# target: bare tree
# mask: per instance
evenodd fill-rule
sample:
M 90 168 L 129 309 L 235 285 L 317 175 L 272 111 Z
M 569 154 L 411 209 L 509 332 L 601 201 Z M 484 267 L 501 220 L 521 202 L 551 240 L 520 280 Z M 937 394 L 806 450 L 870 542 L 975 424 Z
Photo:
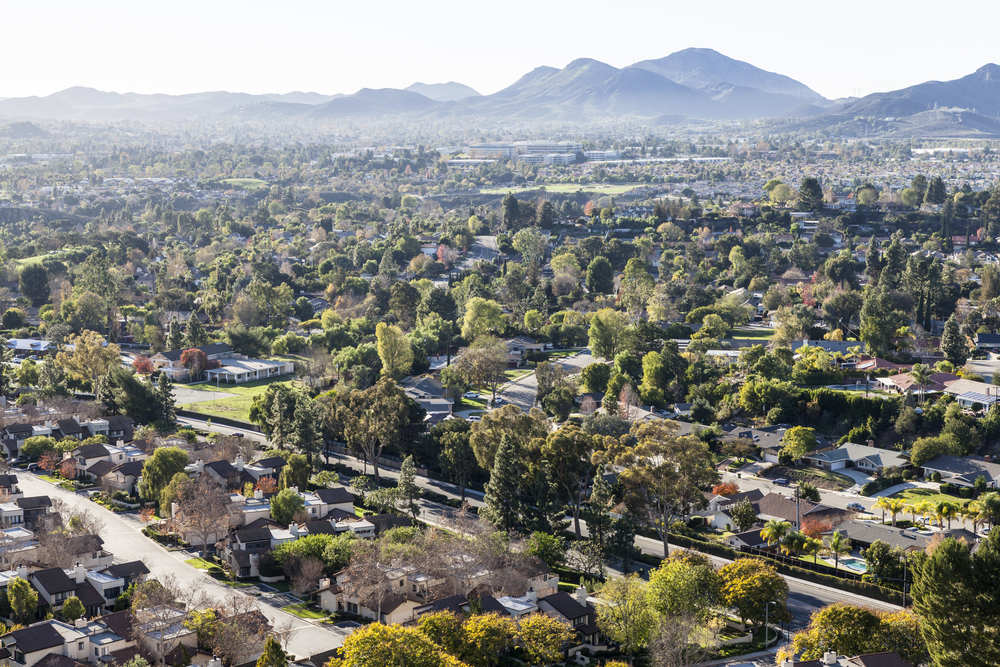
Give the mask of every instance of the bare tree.
M 256 601 L 252 598 L 241 594 L 233 594 L 226 599 L 223 604 L 216 607 L 219 618 L 213 642 L 213 652 L 229 665 L 243 664 L 260 655 L 266 638 L 275 631 L 268 620 L 260 611 Z
M 315 558 L 307 557 L 299 559 L 290 559 L 288 565 L 293 569 L 293 573 L 291 577 L 292 586 L 292 590 L 300 595 L 316 589 L 320 578 L 324 572 L 324 565 L 322 561 Z
M 652 640 L 649 651 L 654 667 L 686 667 L 706 659 L 713 644 L 719 627 L 715 622 L 703 622 L 693 615 L 684 614 L 667 618 L 662 621 L 656 635 Z
M 206 475 L 201 475 L 195 480 L 183 486 L 178 501 L 178 510 L 173 519 L 175 525 L 198 537 L 204 551 L 209 543 L 218 540 L 229 527 L 230 521 L 229 498 L 227 493 L 213 480 Z

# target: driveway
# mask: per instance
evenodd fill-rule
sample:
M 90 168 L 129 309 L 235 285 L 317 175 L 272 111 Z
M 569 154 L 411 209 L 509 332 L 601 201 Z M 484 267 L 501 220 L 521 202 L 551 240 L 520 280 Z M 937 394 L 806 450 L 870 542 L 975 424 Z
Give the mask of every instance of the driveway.
M 101 523 L 100 533 L 106 549 L 115 555 L 116 560 L 141 560 L 149 567 L 151 577 L 172 576 L 181 587 L 200 590 L 220 603 L 234 595 L 244 594 L 221 584 L 203 572 L 183 562 L 187 555 L 184 551 L 169 552 L 140 533 L 143 524 L 127 515 L 118 515 L 74 493 L 52 485 L 29 473 L 17 472 L 18 482 L 25 496 L 46 495 L 54 500 L 58 499 L 75 511 L 86 511 Z M 305 657 L 339 647 L 343 641 L 342 635 L 281 611 L 262 601 L 252 598 L 260 610 L 276 628 L 291 630 L 286 648 L 296 656 Z
M 524 376 L 508 383 L 502 387 L 498 395 L 507 402 L 517 406 L 524 411 L 528 411 L 534 405 L 538 390 L 537 383 L 537 378 L 534 371 Z M 597 361 L 589 352 L 584 350 L 567 357 L 552 361 L 570 374 L 579 373 L 583 368 Z

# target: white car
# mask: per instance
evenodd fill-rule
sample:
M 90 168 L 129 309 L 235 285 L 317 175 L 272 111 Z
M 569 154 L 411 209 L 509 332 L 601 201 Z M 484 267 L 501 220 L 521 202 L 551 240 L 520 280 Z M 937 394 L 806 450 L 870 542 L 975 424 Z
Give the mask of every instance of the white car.
M 479 394 L 475 392 L 466 392 L 462 395 L 464 399 L 469 399 L 474 400 L 479 398 Z

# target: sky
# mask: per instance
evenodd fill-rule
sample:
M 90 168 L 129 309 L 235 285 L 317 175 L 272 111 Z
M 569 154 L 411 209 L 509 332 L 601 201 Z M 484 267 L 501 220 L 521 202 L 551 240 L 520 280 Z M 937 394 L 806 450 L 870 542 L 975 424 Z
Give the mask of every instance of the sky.
M 414 82 L 460 81 L 484 93 L 496 92 L 540 64 L 561 67 L 577 57 L 592 57 L 618 67 L 692 46 L 713 48 L 729 56 L 795 78 L 827 97 L 857 96 L 933 80 L 955 79 L 1000 58 L 995 26 L 1000 22 L 1000 3 L 987 0 L 941 2 L 885 0 L 818 2 L 814 0 L 699 0 L 695 2 L 620 0 L 506 0 L 499 2 L 436 0 L 270 0 L 135 1 L 0 0 L 0 98 L 52 93 L 71 86 L 87 86 L 110 91 L 172 94 L 216 90 L 263 93 L 298 91 L 347 94 L 362 88 L 404 87 Z

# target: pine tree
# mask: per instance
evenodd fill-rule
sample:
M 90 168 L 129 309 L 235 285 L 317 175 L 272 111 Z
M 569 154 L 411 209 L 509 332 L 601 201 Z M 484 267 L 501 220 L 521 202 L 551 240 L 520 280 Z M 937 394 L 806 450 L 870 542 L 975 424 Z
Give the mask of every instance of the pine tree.
M 502 222 L 505 229 L 510 231 L 516 228 L 519 222 L 520 212 L 518 200 L 509 192 L 502 200 L 502 207 L 503 211 Z
M 866 272 L 872 283 L 877 283 L 879 279 L 882 270 L 883 264 L 881 252 L 876 240 L 874 232 L 871 237 L 866 255 Z
M 940 176 L 935 176 L 930 180 L 925 194 L 924 201 L 933 204 L 942 204 L 946 198 L 946 189 L 942 179 Z
M 612 489 L 605 479 L 603 466 L 596 471 L 589 500 L 587 505 L 586 520 L 589 535 L 588 539 L 595 552 L 600 554 L 602 561 L 609 555 L 613 536 L 613 521 L 610 511 L 614 504 L 614 499 Z
M 509 436 L 504 434 L 496 453 L 484 500 L 483 516 L 497 528 L 509 532 L 518 526 L 521 514 L 519 489 L 521 478 L 521 467 L 518 460 L 516 448 Z
M 288 656 L 277 641 L 273 635 L 268 637 L 265 643 L 263 652 L 256 663 L 256 667 L 287 667 L 288 661 Z
M 815 211 L 823 208 L 823 192 L 818 180 L 813 177 L 804 177 L 801 183 L 798 194 L 798 198 L 799 208 L 805 211 Z
M 172 391 L 172 383 L 165 373 L 161 372 L 158 379 L 155 393 L 159 404 L 160 420 L 166 424 L 173 424 L 176 420 L 175 400 Z
M 397 482 L 397 490 L 406 510 L 410 513 L 415 522 L 419 514 L 419 507 L 416 501 L 420 494 L 420 490 L 415 479 L 416 473 L 414 460 L 412 455 L 407 455 L 402 462 Z
M 207 341 L 207 336 L 201 322 L 196 313 L 193 312 L 187 322 L 184 334 L 184 345 L 189 348 L 203 346 Z
M 902 281 L 903 274 L 906 268 L 908 255 L 898 236 L 894 236 L 891 241 L 886 251 L 882 270 L 880 274 L 879 285 L 887 288 L 891 290 L 895 290 L 900 288 Z
M 168 350 L 181 350 L 184 344 L 184 336 L 182 330 L 178 321 L 175 319 L 170 321 L 168 328 L 167 341 L 166 341 Z
M 946 321 L 940 344 L 940 349 L 942 353 L 956 368 L 963 366 L 968 358 L 968 344 L 953 313 Z
M 96 401 L 102 405 L 107 413 L 112 414 L 117 414 L 119 408 L 116 397 L 114 377 L 110 370 L 97 382 L 95 394 Z

